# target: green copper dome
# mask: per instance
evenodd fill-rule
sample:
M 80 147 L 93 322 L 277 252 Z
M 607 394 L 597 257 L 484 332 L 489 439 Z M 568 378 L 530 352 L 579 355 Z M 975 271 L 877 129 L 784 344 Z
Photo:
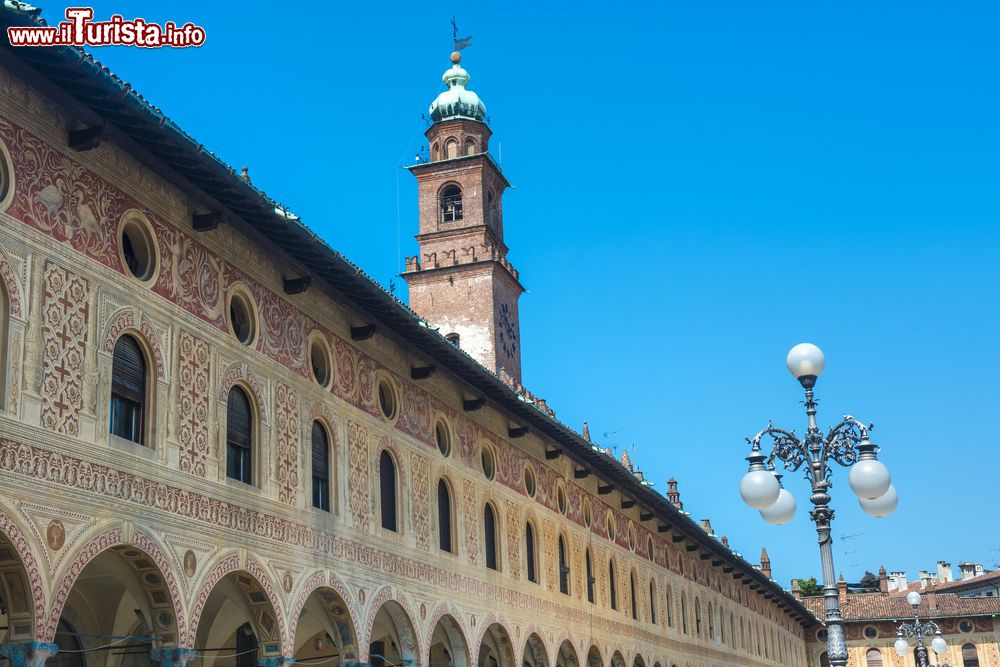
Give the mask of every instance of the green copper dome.
M 454 119 L 468 119 L 483 122 L 486 117 L 486 108 L 484 104 L 476 93 L 465 88 L 470 79 L 468 72 L 460 66 L 461 56 L 457 51 L 451 54 L 452 67 L 445 72 L 442 78 L 449 88 L 440 94 L 432 103 L 429 110 L 432 121 L 437 122 Z

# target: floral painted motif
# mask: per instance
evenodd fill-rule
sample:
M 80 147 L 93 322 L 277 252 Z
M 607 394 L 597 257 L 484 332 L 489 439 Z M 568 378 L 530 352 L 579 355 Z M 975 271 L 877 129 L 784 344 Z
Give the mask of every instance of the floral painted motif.
M 180 470 L 199 476 L 205 476 L 205 464 L 208 452 L 209 367 L 210 359 L 208 343 L 182 330 L 179 337 L 180 371 L 179 393 L 180 397 L 179 423 L 180 461 Z
M 278 383 L 276 392 L 277 448 L 277 477 L 279 485 L 279 497 L 282 502 L 294 504 L 296 500 L 299 477 L 298 451 L 299 447 L 299 407 L 295 391 L 282 383 Z
M 79 430 L 79 413 L 82 402 L 82 380 L 87 332 L 89 285 L 87 281 L 55 263 L 46 262 L 44 269 L 43 356 L 42 424 L 51 430 L 69 435 L 77 435 Z

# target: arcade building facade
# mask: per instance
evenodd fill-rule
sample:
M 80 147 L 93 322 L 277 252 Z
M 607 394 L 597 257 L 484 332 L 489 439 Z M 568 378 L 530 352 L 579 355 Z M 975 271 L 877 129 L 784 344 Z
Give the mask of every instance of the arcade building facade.
M 298 664 L 487 667 L 634 667 L 806 666 L 806 635 L 816 619 L 800 602 L 644 481 L 640 474 L 564 424 L 521 384 L 518 298 L 523 291 L 503 240 L 502 196 L 508 183 L 488 152 L 487 115 L 456 55 L 445 77 L 450 87 L 432 105 L 429 161 L 411 168 L 419 184 L 419 255 L 406 263 L 413 310 L 390 295 L 249 181 L 213 156 L 109 70 L 75 48 L 4 48 L 0 50 L 0 654 L 13 665 L 242 667 Z M 0 8 L 2 26 L 35 24 L 37 18 L 9 3 Z

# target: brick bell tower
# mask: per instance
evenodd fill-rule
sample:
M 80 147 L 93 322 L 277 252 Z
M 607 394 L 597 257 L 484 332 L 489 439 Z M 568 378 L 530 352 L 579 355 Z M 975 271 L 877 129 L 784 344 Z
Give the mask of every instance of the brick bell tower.
M 407 258 L 404 279 L 408 282 L 411 308 L 438 328 L 445 337 L 495 373 L 504 372 L 519 384 L 521 377 L 518 299 L 523 291 L 516 270 L 506 258 L 508 250 L 503 239 L 502 195 L 509 184 L 495 160 L 487 152 L 491 132 L 486 123 L 486 107 L 475 93 L 464 88 L 471 77 L 460 65 L 461 55 L 455 51 L 451 56 L 452 67 L 442 76 L 448 87 L 430 106 L 431 125 L 425 134 L 430 145 L 430 161 L 409 167 L 418 182 L 420 255 Z

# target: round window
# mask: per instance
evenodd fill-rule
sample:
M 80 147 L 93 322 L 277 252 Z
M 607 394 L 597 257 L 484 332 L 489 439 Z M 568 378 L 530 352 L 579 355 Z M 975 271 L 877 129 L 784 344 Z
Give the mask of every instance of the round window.
M 330 380 L 331 375 L 330 368 L 330 355 L 327 346 L 321 337 L 317 336 L 312 341 L 309 348 L 310 366 L 313 378 L 320 386 L 326 387 Z
M 156 266 L 156 257 L 155 246 L 149 228 L 138 219 L 127 219 L 121 227 L 120 242 L 121 258 L 127 270 L 132 276 L 141 281 L 148 281 L 154 274 Z M 2 193 L 0 193 L 0 200 L 4 199 Z
M 495 473 L 494 455 L 492 451 L 489 447 L 484 445 L 481 450 L 481 462 L 483 473 L 488 480 L 493 480 Z
M 565 515 L 567 511 L 567 503 L 566 492 L 564 486 L 560 484 L 557 488 L 557 506 L 558 510 L 561 514 Z
M 378 400 L 381 411 L 385 418 L 391 420 L 395 418 L 396 412 L 396 399 L 394 387 L 388 379 L 383 378 L 378 381 Z
M 877 628 L 873 626 L 866 626 L 864 629 L 864 636 L 869 639 L 877 639 L 879 635 Z
M 451 443 L 450 434 L 447 425 L 444 420 L 438 420 L 435 426 L 435 437 L 437 446 L 441 454 L 445 456 L 449 456 L 451 447 Z
M 970 633 L 974 631 L 974 626 L 971 621 L 966 619 L 967 620 L 961 620 L 958 625 L 959 629 L 962 633 Z
M 256 323 L 252 306 L 247 296 L 241 292 L 233 292 L 230 297 L 229 312 L 229 323 L 231 331 L 238 340 L 245 345 L 249 345 L 253 343 L 256 332 Z
M 524 487 L 526 494 L 530 497 L 534 497 L 536 489 L 534 472 L 531 466 L 525 466 L 523 475 Z
M 584 501 L 583 510 L 583 518 L 585 526 L 589 528 L 592 524 L 592 507 L 589 499 Z
M 827 630 L 824 628 L 820 628 L 822 629 L 817 630 L 816 635 L 817 640 L 821 642 L 827 642 Z

